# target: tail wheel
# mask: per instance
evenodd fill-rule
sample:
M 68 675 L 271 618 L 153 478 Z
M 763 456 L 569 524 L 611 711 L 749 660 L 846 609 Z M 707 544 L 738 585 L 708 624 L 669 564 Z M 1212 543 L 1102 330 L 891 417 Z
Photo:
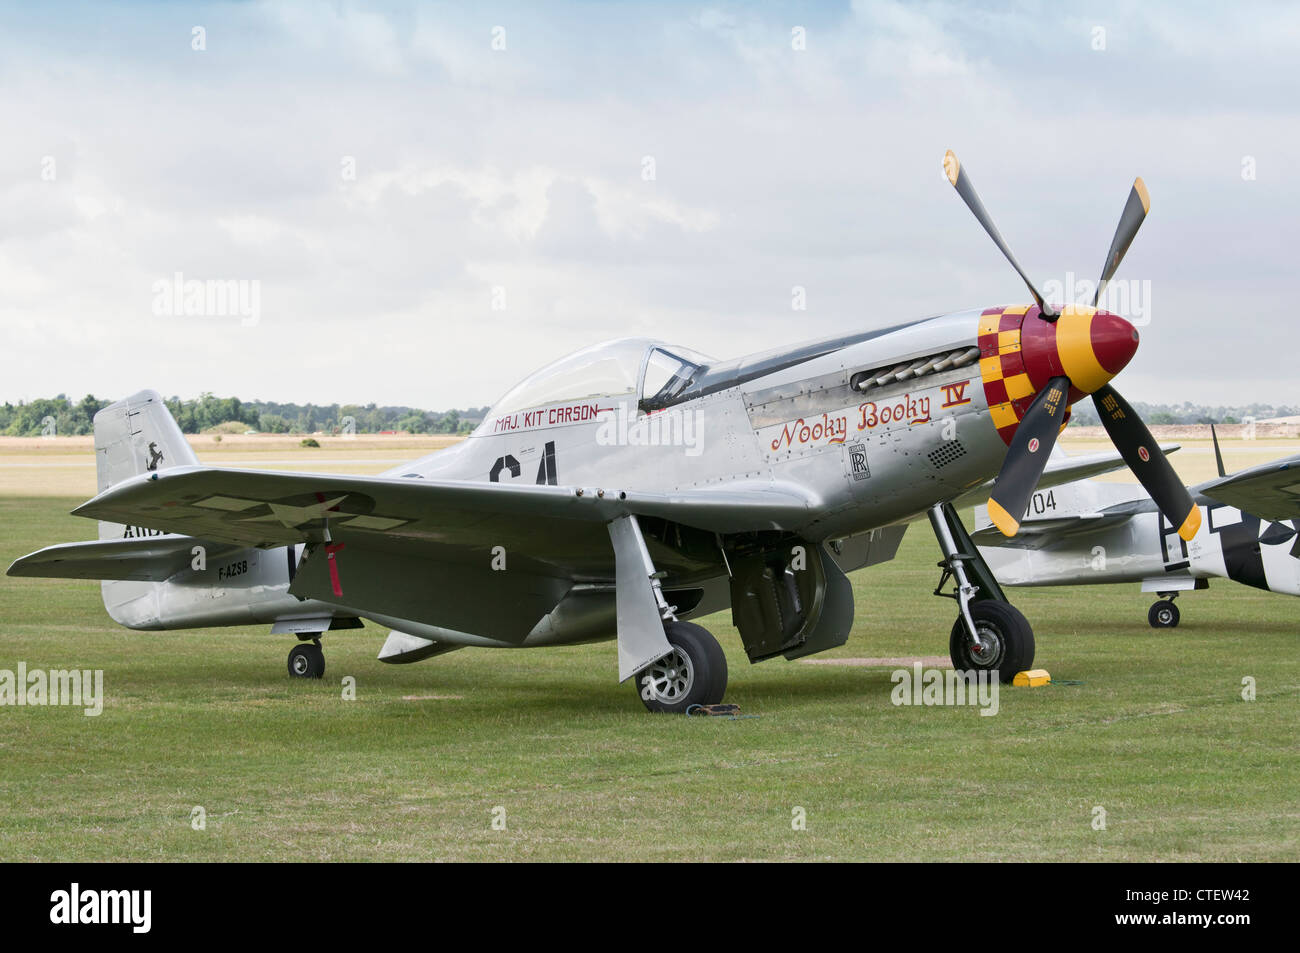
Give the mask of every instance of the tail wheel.
M 954 667 L 960 671 L 977 670 L 997 671 L 1001 682 L 1009 683 L 1018 672 L 1031 668 L 1036 651 L 1032 628 L 1021 612 L 1008 603 L 991 600 L 984 600 L 970 604 L 970 612 L 980 639 L 979 646 L 972 645 L 963 619 L 959 616 L 954 624 L 950 638 L 950 654 Z
M 289 653 L 287 663 L 289 676 L 299 678 L 322 678 L 325 670 L 325 663 L 322 649 L 318 644 L 308 643 L 295 646 Z
M 727 685 L 727 665 L 725 655 L 716 639 L 703 627 L 687 622 L 673 622 L 665 625 L 665 634 L 672 650 L 634 676 L 634 684 L 647 709 L 658 712 L 684 713 L 693 705 L 717 704 L 721 702 Z
M 1149 609 L 1148 618 L 1149 624 L 1154 628 L 1172 628 L 1178 626 L 1180 619 L 1180 612 L 1172 600 L 1161 600 L 1153 604 Z

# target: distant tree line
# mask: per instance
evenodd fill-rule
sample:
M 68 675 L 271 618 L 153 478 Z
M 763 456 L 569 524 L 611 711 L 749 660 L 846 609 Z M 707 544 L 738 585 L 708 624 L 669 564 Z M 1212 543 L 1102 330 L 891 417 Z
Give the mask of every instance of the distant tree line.
M 1188 402 L 1180 404 L 1155 404 L 1133 401 L 1133 407 L 1148 425 L 1239 424 L 1249 417 L 1259 420 L 1300 414 L 1300 408 L 1285 405 L 1255 404 L 1234 407 L 1199 405 Z M 1101 425 L 1092 400 L 1085 400 L 1073 405 L 1070 425 L 1091 426 Z
M 199 433 L 232 421 L 259 432 L 291 434 L 340 433 L 350 426 L 356 434 L 401 431 L 423 434 L 457 434 L 470 432 L 488 412 L 488 407 L 431 411 L 408 407 L 346 404 L 315 405 L 256 401 L 245 402 L 233 397 L 221 398 L 207 392 L 187 401 L 174 396 L 165 402 L 184 433 Z M 94 414 L 111 402 L 89 395 L 75 403 L 62 394 L 25 403 L 0 405 L 0 435 L 39 436 L 53 423 L 53 432 L 63 435 L 92 434 Z M 1149 425 L 1235 424 L 1250 416 L 1257 420 L 1300 414 L 1300 407 L 1260 404 L 1232 407 L 1196 405 L 1186 401 L 1180 405 L 1134 402 L 1134 407 Z M 1087 426 L 1101 424 L 1091 401 L 1085 399 L 1073 406 L 1070 425 Z
M 235 397 L 221 398 L 205 392 L 195 399 L 168 398 L 165 403 L 184 433 L 197 433 L 232 422 L 260 432 L 293 434 L 319 433 L 402 431 L 425 434 L 456 434 L 470 432 L 486 415 L 488 407 L 443 411 L 425 411 L 418 408 L 347 404 L 315 405 L 256 401 L 244 402 Z M 39 436 L 50 431 L 62 435 L 81 435 L 93 433 L 93 415 L 113 401 L 101 400 L 89 394 L 77 403 L 62 395 L 0 406 L 0 435 Z

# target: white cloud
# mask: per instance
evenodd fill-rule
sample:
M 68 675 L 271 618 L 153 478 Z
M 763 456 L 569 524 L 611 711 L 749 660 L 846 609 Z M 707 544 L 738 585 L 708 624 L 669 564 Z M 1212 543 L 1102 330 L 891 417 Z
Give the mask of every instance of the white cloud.
M 1295 400 L 1260 363 L 1276 359 L 1277 328 L 1290 327 L 1289 284 L 1300 212 L 1300 185 L 1289 175 L 1300 141 L 1294 98 L 1295 14 L 1272 6 L 1190 15 L 1171 5 L 1099 7 L 1109 49 L 1089 48 L 1090 18 L 1039 7 L 861 1 L 847 8 L 522 6 L 496 8 L 262 4 L 211 7 L 208 53 L 188 50 L 189 14 L 165 8 L 120 6 L 104 19 L 102 46 L 88 48 L 53 17 L 0 17 L 0 120 L 9 144 L 0 162 L 0 332 L 7 344 L 3 400 L 63 391 L 117 395 L 146 385 L 186 395 L 202 390 L 288 400 L 360 400 L 442 407 L 490 402 L 530 368 L 598 338 L 650 333 L 727 357 L 804 338 L 974 306 L 1025 300 L 1025 291 L 940 175 L 943 150 L 957 149 L 1018 258 L 1041 281 L 1098 268 L 1132 176 L 1143 174 L 1154 208 L 1120 275 L 1152 280 L 1160 310 L 1123 385 L 1131 400 Z M 193 277 L 261 280 L 265 315 L 257 329 L 151 316 L 151 282 L 179 271 Z M 807 287 L 809 311 L 790 311 L 791 286 Z M 42 156 L 57 156 L 58 180 L 40 180 Z M 1224 316 L 1242 359 L 1223 356 Z M 505 25 L 508 50 L 490 49 L 492 26 Z M 1245 154 L 1257 158 L 1258 180 L 1240 178 Z M 492 287 L 507 289 L 507 311 L 491 310 Z M 792 26 L 806 28 L 807 50 L 791 49 Z M 356 160 L 355 182 L 340 175 L 342 157 Z M 643 156 L 655 158 L 655 180 L 642 180 Z

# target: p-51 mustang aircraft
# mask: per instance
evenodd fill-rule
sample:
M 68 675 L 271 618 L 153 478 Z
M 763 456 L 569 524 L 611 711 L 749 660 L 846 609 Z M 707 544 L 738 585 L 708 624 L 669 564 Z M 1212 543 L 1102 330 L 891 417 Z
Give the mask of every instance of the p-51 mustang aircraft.
M 1149 608 L 1148 621 L 1153 628 L 1177 627 L 1181 615 L 1174 601 L 1180 592 L 1208 588 L 1209 578 L 1224 578 L 1268 591 L 1300 596 L 1300 455 L 1261 465 L 1227 476 L 1216 436 L 1212 429 L 1219 478 L 1193 488 L 1194 499 L 1203 516 L 1200 529 L 1191 540 L 1180 538 L 1148 496 L 1138 487 L 1085 480 L 1034 493 L 1017 538 L 1005 539 L 977 507 L 975 541 L 1000 583 L 1013 586 L 1085 585 L 1140 582 L 1142 590 L 1162 597 Z
M 1034 303 L 960 312 L 722 361 L 653 340 L 622 340 L 585 349 L 544 367 L 506 394 L 467 441 L 376 477 L 233 470 L 200 466 L 156 393 L 146 391 L 106 408 L 94 420 L 100 493 L 73 512 L 100 520 L 100 541 L 49 547 L 16 561 L 9 574 L 101 579 L 109 615 L 131 628 L 158 629 L 261 623 L 299 638 L 287 662 L 291 675 L 319 677 L 325 667 L 318 636 L 368 618 L 392 630 L 379 655 L 386 662 L 412 662 L 465 646 L 532 647 L 617 639 L 619 681 L 631 679 L 648 709 L 677 712 L 721 701 L 727 682 L 726 658 L 713 636 L 690 620 L 729 607 L 749 661 L 807 656 L 845 643 L 854 617 L 853 593 L 845 573 L 891 559 L 909 522 L 928 517 L 942 551 L 940 586 L 959 605 L 949 648 L 958 669 L 989 669 L 1007 681 L 1034 661 L 1033 630 L 1005 596 L 959 521 L 954 506 L 986 498 L 998 530 L 1013 536 L 1034 489 L 1129 465 L 1185 540 L 1194 537 L 1201 514 L 1139 418 L 1108 382 L 1133 358 L 1139 334 L 1124 318 L 1094 307 L 1048 305 L 1011 254 L 951 151 L 943 164 L 952 185 L 1028 287 Z M 1091 394 L 1119 451 L 1049 465 L 1049 455 L 1071 404 Z M 1136 180 L 1105 261 L 1097 294 L 1111 278 L 1147 213 L 1147 192 Z

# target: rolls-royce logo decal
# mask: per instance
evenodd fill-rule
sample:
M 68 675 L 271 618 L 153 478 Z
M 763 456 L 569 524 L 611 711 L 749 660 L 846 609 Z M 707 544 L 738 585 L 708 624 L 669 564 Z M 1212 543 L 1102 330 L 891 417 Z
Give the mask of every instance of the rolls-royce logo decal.
M 855 481 L 860 481 L 869 478 L 870 474 L 865 447 L 861 442 L 855 442 L 847 445 L 850 467 L 850 473 Z

